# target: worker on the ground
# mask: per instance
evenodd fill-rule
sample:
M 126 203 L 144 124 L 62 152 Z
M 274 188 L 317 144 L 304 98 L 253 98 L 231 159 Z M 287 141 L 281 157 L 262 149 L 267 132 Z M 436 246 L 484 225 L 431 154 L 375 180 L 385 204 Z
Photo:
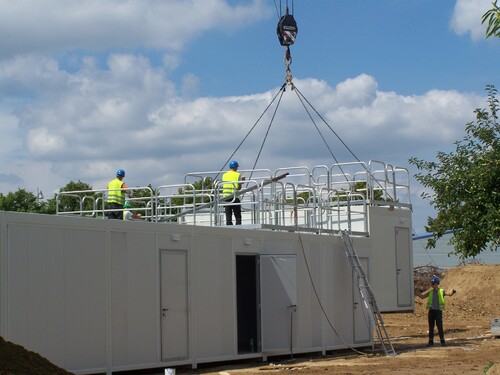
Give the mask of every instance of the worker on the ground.
M 108 219 L 122 219 L 122 214 L 123 208 L 125 201 L 125 194 L 131 194 L 130 190 L 125 190 L 129 187 L 122 181 L 125 176 L 125 170 L 119 169 L 116 173 L 116 177 L 114 180 L 110 181 L 107 188 L 108 190 L 107 202 L 109 203 L 109 208 L 116 211 L 110 211 L 108 215 Z
M 229 166 L 230 170 L 225 173 L 222 178 L 223 184 L 223 196 L 228 197 L 228 203 L 225 207 L 226 225 L 233 225 L 232 221 L 232 217 L 233 213 L 236 221 L 236 225 L 241 225 L 242 218 L 241 211 L 241 202 L 237 195 L 238 191 L 241 190 L 242 185 L 241 181 L 247 180 L 243 175 L 240 179 L 240 173 L 237 172 L 239 165 L 237 161 L 230 161 Z
M 133 213 L 131 210 L 130 212 L 131 206 L 129 202 L 125 202 L 124 206 L 122 207 L 124 208 L 123 215 L 123 220 L 127 221 L 138 220 L 142 219 L 142 217 L 140 213 Z
M 445 296 L 452 296 L 457 292 L 454 288 L 451 293 L 447 295 L 446 291 L 439 287 L 440 281 L 436 276 L 431 279 L 431 287 L 428 291 L 416 294 L 422 299 L 427 298 L 427 302 L 426 306 L 428 310 L 429 339 L 427 346 L 434 346 L 434 326 L 437 325 L 438 332 L 442 346 L 446 346 L 444 334 L 442 314 L 445 307 Z

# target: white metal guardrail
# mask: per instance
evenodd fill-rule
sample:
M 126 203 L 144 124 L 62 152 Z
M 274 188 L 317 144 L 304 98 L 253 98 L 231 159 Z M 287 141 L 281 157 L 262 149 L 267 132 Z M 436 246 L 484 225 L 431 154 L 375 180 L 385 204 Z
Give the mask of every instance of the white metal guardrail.
M 243 224 L 305 228 L 322 230 L 368 232 L 367 206 L 373 205 L 411 209 L 409 178 L 408 170 L 378 161 L 368 162 L 338 163 L 331 166 L 320 165 L 310 169 L 304 166 L 280 168 L 274 172 L 265 169 L 253 170 L 241 170 L 240 173 L 247 176 L 239 197 L 241 201 Z M 232 203 L 222 196 L 221 171 L 187 173 L 182 184 L 163 185 L 155 189 L 148 187 L 127 188 L 121 190 L 132 190 L 126 200 L 133 206 L 128 210 L 141 213 L 143 219 L 153 222 L 175 222 L 181 224 L 216 226 L 224 225 L 224 206 Z M 56 194 L 56 215 L 77 215 L 96 218 L 106 218 L 110 210 L 106 202 L 108 189 L 89 190 L 60 192 Z

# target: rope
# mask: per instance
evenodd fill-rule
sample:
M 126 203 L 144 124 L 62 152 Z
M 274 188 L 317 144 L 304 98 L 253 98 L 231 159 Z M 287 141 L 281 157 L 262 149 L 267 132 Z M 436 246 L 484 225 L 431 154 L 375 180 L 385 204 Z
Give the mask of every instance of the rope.
M 294 90 L 299 98 L 311 120 L 315 126 L 318 132 L 322 138 L 326 146 L 330 152 L 333 158 L 338 165 L 339 163 L 331 150 L 321 132 L 317 126 L 310 113 L 307 109 L 302 100 L 303 99 L 316 114 L 330 130 L 354 158 L 358 162 L 362 163 L 360 160 L 349 147 L 335 131 L 316 109 L 307 99 L 296 86 L 292 84 Z M 341 166 L 339 165 L 339 168 L 346 181 L 349 181 L 347 175 L 343 170 Z M 379 187 L 383 187 L 378 180 L 372 175 L 370 176 L 373 177 L 373 181 L 377 183 Z
M 342 338 L 333 325 L 333 323 L 330 319 L 324 307 L 320 297 L 313 280 L 308 261 L 306 256 L 302 239 L 300 232 L 298 231 L 298 227 L 296 227 L 297 232 L 300 244 L 301 252 L 303 256 L 309 278 L 314 293 L 323 315 L 327 321 L 329 326 L 334 333 L 342 342 L 345 345 L 350 349 L 355 352 L 362 355 L 367 355 L 367 354 L 358 350 L 351 345 Z M 363 313 L 365 321 L 367 325 L 366 318 Z
M 360 162 L 360 160 L 354 153 L 340 137 L 328 123 L 314 107 L 304 96 L 296 86 L 294 86 L 296 91 L 305 101 L 313 110 L 324 123 L 344 146 L 349 152 L 356 160 L 356 161 Z
M 283 85 L 281 90 L 281 94 L 274 112 L 268 127 L 264 138 L 258 153 L 251 172 L 249 179 L 251 179 L 254 170 L 260 157 L 261 152 L 266 141 L 272 124 L 276 115 L 276 113 L 278 109 L 281 102 L 281 100 L 285 91 L 284 89 L 285 85 Z
M 303 106 L 311 121 L 314 125 L 319 134 L 323 141 L 326 147 L 329 151 L 332 157 L 336 163 L 340 164 L 333 152 L 329 146 L 325 138 L 317 125 L 308 109 L 305 104 L 304 100 L 327 125 L 334 133 L 341 142 L 345 145 L 345 144 L 340 138 L 326 122 L 317 111 L 296 87 L 296 86 L 292 84 L 293 89 L 296 93 L 297 97 Z M 340 165 L 339 168 L 346 181 L 349 181 L 347 175 L 344 171 Z M 360 161 L 356 158 L 358 162 Z
M 278 21 L 281 16 L 281 0 L 280 1 L 280 9 L 279 11 L 277 5 L 276 0 L 274 0 L 275 9 L 276 11 Z
M 279 11 L 278 10 L 277 3 L 276 5 L 276 0 L 274 0 L 274 3 L 278 18 L 279 19 L 282 15 L 281 11 L 282 9 L 282 4 L 281 0 L 280 0 L 280 4 Z M 294 2 L 293 0 L 291 1 L 292 7 L 292 15 L 294 12 Z M 285 5 L 286 3 L 285 7 L 288 8 L 288 0 L 286 0 Z
M 338 163 L 337 159 L 333 153 L 327 142 L 310 113 L 308 109 L 305 105 L 303 99 L 303 97 L 299 90 L 293 85 L 294 88 L 297 96 L 299 100 L 303 106 L 311 121 L 315 127 L 323 141 L 325 145 L 326 146 L 335 162 Z
M 248 132 L 236 148 L 225 162 L 223 166 L 219 169 L 219 173 L 214 177 L 214 181 L 220 175 L 225 168 L 225 167 L 228 163 L 233 157 L 248 137 L 252 131 L 253 131 L 264 115 L 268 110 L 274 102 L 280 93 L 284 92 L 284 87 L 285 89 L 286 84 L 283 84 L 283 85 L 273 98 L 271 101 Z M 281 96 L 280 99 L 281 101 Z

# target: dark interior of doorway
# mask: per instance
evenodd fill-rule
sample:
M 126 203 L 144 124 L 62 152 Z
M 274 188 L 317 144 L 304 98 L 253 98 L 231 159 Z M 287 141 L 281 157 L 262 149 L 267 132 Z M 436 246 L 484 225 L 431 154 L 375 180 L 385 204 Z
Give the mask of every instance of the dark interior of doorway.
M 237 320 L 238 342 L 238 353 L 241 354 L 259 352 L 259 338 L 258 329 L 259 325 L 258 314 L 259 299 L 258 274 L 258 259 L 257 255 L 236 255 L 236 262 L 237 301 Z

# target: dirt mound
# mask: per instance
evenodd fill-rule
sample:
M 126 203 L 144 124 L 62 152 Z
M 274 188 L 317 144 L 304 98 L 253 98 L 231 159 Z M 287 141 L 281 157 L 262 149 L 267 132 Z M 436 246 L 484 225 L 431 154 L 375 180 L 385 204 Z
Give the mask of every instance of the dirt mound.
M 45 375 L 49 374 L 54 375 L 70 375 L 70 373 L 56 366 L 38 354 L 27 350 L 23 347 L 6 341 L 0 336 L 0 375 Z
M 443 272 L 440 286 L 450 293 L 453 288 L 457 293 L 450 297 L 446 297 L 446 309 L 443 316 L 445 329 L 449 330 L 453 336 L 454 330 L 470 329 L 469 334 L 476 335 L 491 327 L 491 319 L 500 318 L 500 265 L 492 265 L 475 264 L 449 269 Z M 396 335 L 403 334 L 398 331 L 397 326 L 406 327 L 405 322 L 411 322 L 416 326 L 421 326 L 421 330 L 427 332 L 426 315 L 426 299 L 415 298 L 415 312 L 411 314 L 395 314 L 383 318 L 395 326 L 393 330 Z M 431 287 L 428 282 L 427 288 Z
M 479 297 L 483 297 L 491 301 L 500 301 L 500 278 L 499 265 L 485 265 L 480 264 L 476 265 L 472 265 L 456 268 L 452 268 L 446 271 L 445 276 L 442 281 L 443 287 L 452 287 L 458 290 L 461 290 L 461 294 L 467 298 L 471 298 L 475 296 Z M 498 308 L 498 304 L 495 306 Z
M 442 287 L 446 290 L 457 289 L 457 294 L 447 300 L 447 309 L 446 314 L 451 324 L 450 319 L 465 319 L 470 322 L 475 321 L 483 321 L 484 319 L 491 324 L 491 319 L 496 318 L 500 318 L 500 265 L 469 265 L 464 267 L 448 269 L 442 282 Z

